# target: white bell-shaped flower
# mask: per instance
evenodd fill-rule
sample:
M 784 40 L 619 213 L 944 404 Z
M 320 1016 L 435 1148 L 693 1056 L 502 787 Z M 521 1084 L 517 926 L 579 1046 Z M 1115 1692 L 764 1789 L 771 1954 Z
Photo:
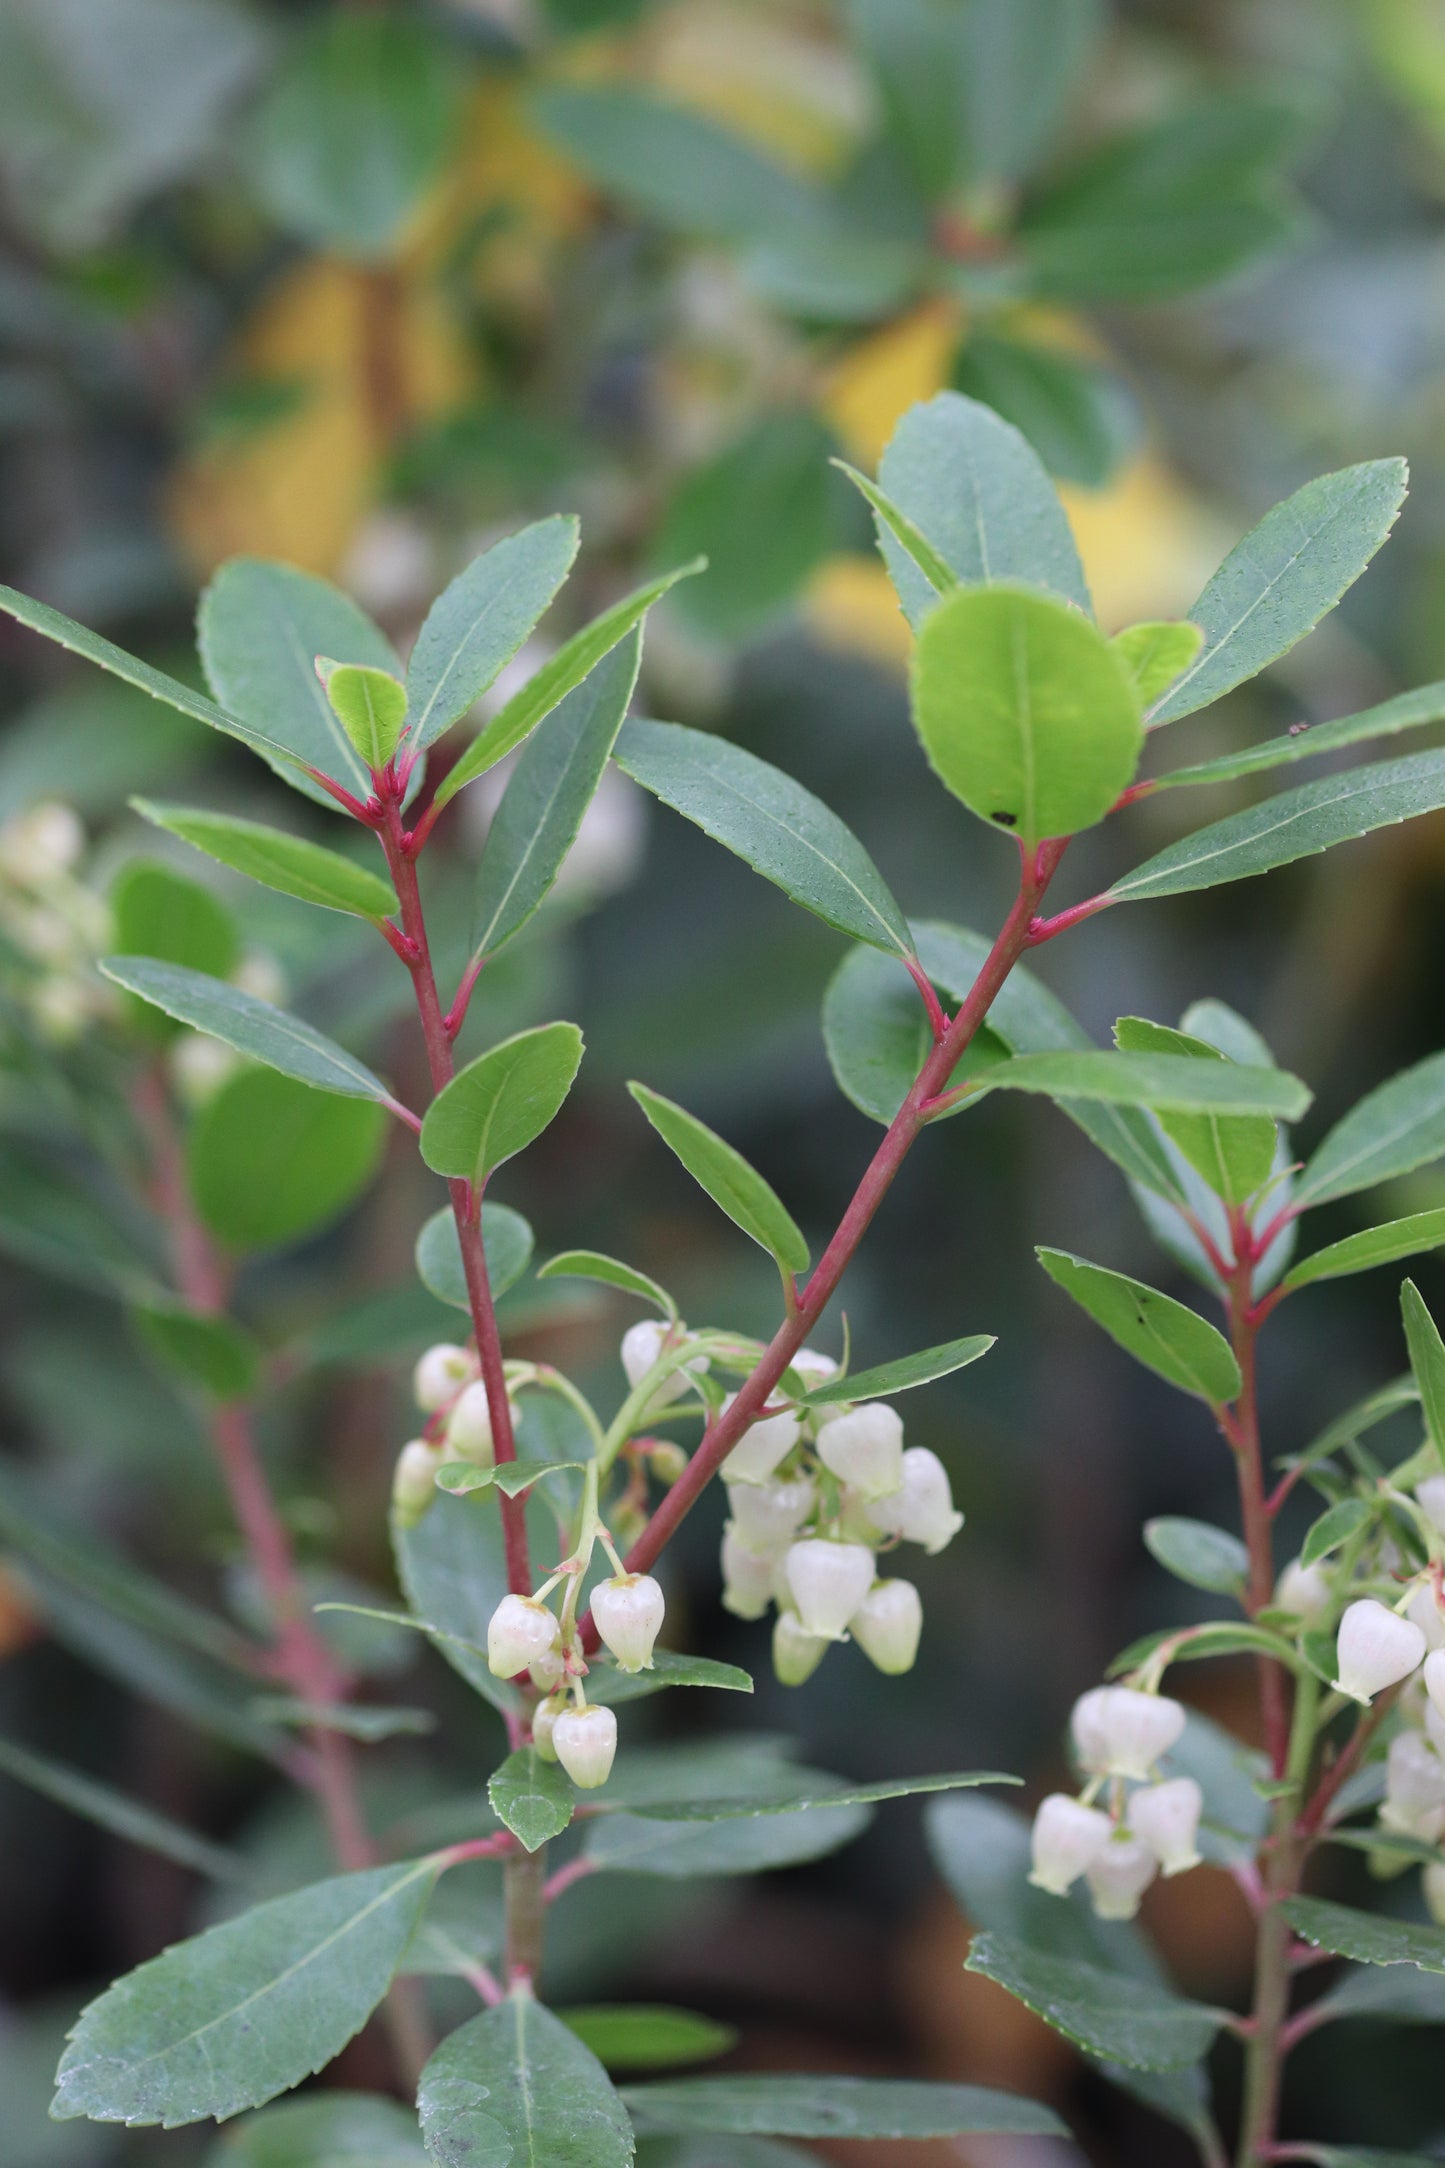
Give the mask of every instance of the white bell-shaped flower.
M 424 1439 L 413 1439 L 403 1447 L 395 1465 L 392 1489 L 392 1509 L 398 1526 L 403 1530 L 415 1527 L 437 1498 L 435 1475 L 442 1462 L 441 1451 Z
M 1124 1686 L 1112 1686 L 1102 1689 L 1093 1720 L 1099 1729 L 1097 1742 L 1103 1756 L 1103 1773 L 1143 1781 L 1151 1775 L 1155 1763 L 1176 1744 L 1184 1729 L 1185 1711 L 1182 1705 L 1166 1696 L 1146 1693 Z
M 1386 1790 L 1379 1821 L 1384 1828 L 1432 1844 L 1445 1830 L 1445 1766 L 1421 1731 L 1402 1731 L 1390 1742 L 1386 1763 Z
M 809 1389 L 824 1384 L 837 1376 L 839 1365 L 834 1359 L 819 1351 L 804 1347 L 796 1351 L 791 1359 L 789 1367 L 801 1377 Z
M 728 1455 L 723 1465 L 724 1480 L 729 1484 L 767 1484 L 801 1437 L 801 1419 L 790 1409 L 773 1416 L 766 1416 L 753 1423 Z M 723 1413 L 730 1409 L 737 1395 L 731 1393 L 723 1403 Z
M 1136 1916 L 1143 1895 L 1158 1873 L 1158 1861 L 1153 1851 L 1137 1837 L 1115 1835 L 1086 1870 L 1096 1916 L 1106 1920 L 1128 1920 Z
M 811 1513 L 816 1500 L 816 1487 L 810 1478 L 802 1477 L 760 1485 L 739 1483 L 726 1485 L 731 1521 L 743 1543 L 758 1556 L 776 1557 L 791 1543 L 799 1528 Z
M 1445 1536 L 1445 1473 L 1430 1476 L 1416 1484 L 1414 1493 L 1416 1501 L 1435 1530 Z
M 664 1597 L 659 1583 L 650 1575 L 625 1573 L 598 1584 L 591 1593 L 590 1608 L 601 1638 L 623 1670 L 633 1674 L 653 1667 L 653 1647 L 664 1618 Z
M 1426 1728 L 1437 1748 L 1440 1744 L 1437 1727 L 1445 1728 L 1445 1650 L 1435 1650 L 1426 1656 L 1422 1674 L 1428 1702 L 1425 1718 Z
M 881 1500 L 898 1492 L 903 1484 L 903 1422 L 895 1409 L 883 1401 L 860 1402 L 825 1426 L 818 1439 L 818 1455 L 829 1471 L 866 1501 Z
M 1425 1866 L 1422 1877 L 1422 1891 L 1427 1909 L 1431 1918 L 1437 1925 L 1445 1926 L 1445 1862 L 1433 1861 Z
M 909 1447 L 902 1453 L 900 1486 L 892 1493 L 876 1499 L 868 1509 L 879 1530 L 921 1545 L 931 1556 L 942 1551 L 964 1525 L 964 1516 L 954 1509 L 947 1473 L 937 1455 L 927 1447 Z
M 1106 1814 L 1067 1795 L 1056 1792 L 1043 1799 L 1035 1815 L 1031 1834 L 1032 1870 L 1028 1878 L 1034 1886 L 1061 1897 L 1092 1864 L 1111 1840 L 1113 1825 Z
M 1426 1652 L 1425 1635 L 1419 1626 L 1371 1598 L 1361 1598 L 1350 1604 L 1342 1617 L 1337 1640 L 1337 1689 L 1362 1704 L 1368 1704 L 1373 1696 L 1404 1679 L 1419 1666 Z
M 534 1708 L 531 1725 L 532 1741 L 540 1758 L 555 1765 L 558 1759 L 553 1737 L 556 1720 L 569 1707 L 569 1697 L 564 1693 L 552 1693 Z
M 427 1413 L 439 1412 L 477 1373 L 477 1363 L 467 1349 L 450 1343 L 438 1343 L 427 1349 L 419 1359 L 413 1372 L 413 1391 L 417 1406 Z
M 1127 1822 L 1129 1830 L 1149 1849 L 1167 1877 L 1189 1870 L 1202 1862 L 1196 1838 L 1204 1802 L 1200 1785 L 1190 1777 L 1176 1777 L 1135 1791 L 1128 1801 Z
M 1316 1625 L 1328 1615 L 1332 1599 L 1331 1577 L 1325 1565 L 1318 1562 L 1307 1567 L 1296 1557 L 1280 1573 L 1273 1595 L 1274 1605 L 1298 1618 L 1306 1626 Z
M 791 1687 L 803 1684 L 817 1668 L 830 1644 L 830 1638 L 811 1633 L 803 1626 L 796 1612 L 788 1607 L 780 1610 L 774 1628 L 772 1643 L 772 1656 L 775 1674 L 780 1684 Z
M 808 1537 L 793 1544 L 785 1556 L 784 1568 L 787 1584 L 802 1623 L 809 1631 L 835 1641 L 845 1638 L 849 1621 L 868 1593 L 874 1577 L 874 1553 L 864 1545 Z
M 889 1675 L 901 1675 L 910 1670 L 915 1662 L 922 1630 L 922 1604 L 916 1587 L 905 1579 L 890 1579 L 877 1581 L 849 1620 L 849 1631 L 877 1670 Z
M 463 1387 L 447 1420 L 445 1440 L 448 1453 L 458 1459 L 483 1467 L 494 1466 L 495 1456 L 489 1400 L 486 1385 L 479 1379 Z
M 558 1645 L 560 1632 L 558 1619 L 545 1604 L 510 1592 L 500 1600 L 489 1621 L 487 1641 L 489 1668 L 496 1677 L 510 1678 L 529 1668 L 535 1660 L 546 1658 Z
M 1445 1618 L 1436 1599 L 1433 1587 L 1425 1582 L 1419 1582 L 1411 1592 L 1405 1614 L 1424 1634 L 1428 1651 L 1445 1650 Z
M 1102 1716 L 1111 1690 L 1105 1685 L 1090 1690 L 1076 1700 L 1070 1716 L 1070 1732 L 1075 1758 L 1081 1770 L 1088 1775 L 1103 1775 L 1108 1768 L 1109 1748 Z
M 746 1545 L 731 1521 L 725 1526 L 721 1549 L 721 1564 L 723 1579 L 722 1606 L 740 1619 L 755 1620 L 763 1617 L 773 1599 L 776 1557 L 756 1553 Z
M 649 1318 L 634 1324 L 624 1335 L 620 1349 L 620 1359 L 630 1387 L 635 1389 L 660 1358 L 672 1338 L 682 1338 L 681 1329 L 662 1320 Z M 691 1378 L 708 1370 L 708 1358 L 699 1354 L 662 1380 L 648 1402 L 648 1411 L 655 1412 L 681 1398 L 690 1388 Z
M 605 1783 L 612 1769 L 617 1745 L 617 1723 L 613 1709 L 591 1704 L 567 1709 L 556 1717 L 552 1729 L 551 1742 L 557 1758 L 572 1781 L 581 1789 L 594 1789 Z

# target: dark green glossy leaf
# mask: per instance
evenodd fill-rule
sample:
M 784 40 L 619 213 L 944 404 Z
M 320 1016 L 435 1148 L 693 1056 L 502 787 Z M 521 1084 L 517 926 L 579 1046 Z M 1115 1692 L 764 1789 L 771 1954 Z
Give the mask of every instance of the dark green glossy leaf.
M 943 2137 L 968 2134 L 1063 2135 L 1063 2127 L 1049 2109 L 1015 2095 L 982 2087 L 821 2075 L 795 2076 L 744 2074 L 670 2081 L 626 2088 L 623 2097 L 640 2134 L 713 2131 L 838 2139 Z
M 715 1659 L 656 1648 L 651 1669 L 631 1674 L 613 1667 L 594 1664 L 588 1679 L 589 1699 L 614 1706 L 671 1687 L 693 1687 L 753 1693 L 754 1683 L 750 1675 L 739 1667 Z
M 579 545 L 577 519 L 555 515 L 502 540 L 473 560 L 434 602 L 420 630 L 408 664 L 406 741 L 409 751 L 424 748 L 447 729 L 485 693 L 525 641 L 567 577 Z
M 396 895 L 387 881 L 339 854 L 307 840 L 258 823 L 204 811 L 132 799 L 132 806 L 153 824 L 182 838 L 218 861 L 275 890 L 321 907 L 374 919 L 385 918 L 397 909 Z M 193 957 L 174 957 L 167 960 L 192 964 L 216 974 L 219 966 Z M 138 953 L 135 942 L 116 934 L 127 953 Z
M 774 1257 L 783 1273 L 799 1273 L 807 1268 L 810 1252 L 800 1230 L 765 1179 L 732 1147 L 683 1108 L 635 1081 L 627 1087 L 648 1121 L 697 1182 L 734 1223 Z
M 1214 1327 L 1192 1310 L 1140 1282 L 1057 1250 L 1042 1248 L 1037 1252 L 1046 1271 L 1125 1351 L 1175 1385 L 1216 1405 L 1231 1401 L 1241 1389 L 1240 1371 L 1228 1343 Z
M 582 1061 L 582 1032 L 570 1023 L 553 1023 L 513 1035 L 467 1065 L 435 1097 L 424 1119 L 421 1137 L 422 1157 L 435 1172 L 481 1184 L 496 1167 L 523 1150 L 552 1122 L 567 1097 Z
M 1281 1909 L 1295 1932 L 1313 1946 L 1371 1965 L 1411 1964 L 1429 1972 L 1445 1973 L 1445 1928 L 1403 1921 L 1361 1911 L 1326 1900 L 1299 1896 L 1285 1901 Z
M 634 2134 L 627 2113 L 596 2056 L 556 2017 L 523 1991 L 479 2015 L 443 2042 L 423 2070 L 417 2100 L 427 2152 L 438 2168 L 628 2168 L 634 2156 Z
M 1050 1954 L 998 1933 L 976 1935 L 965 1968 L 999 1983 L 1053 2027 L 1092 2054 L 1132 2068 L 1170 2070 L 1194 2063 L 1207 2053 L 1225 2014 L 1175 1996 L 1157 1982 L 1138 1981 L 1079 1960 Z

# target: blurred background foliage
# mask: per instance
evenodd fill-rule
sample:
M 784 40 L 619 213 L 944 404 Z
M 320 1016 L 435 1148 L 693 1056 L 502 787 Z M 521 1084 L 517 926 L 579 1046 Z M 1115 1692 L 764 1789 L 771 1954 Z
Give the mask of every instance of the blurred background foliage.
M 558 507 L 583 515 L 582 567 L 544 631 L 552 642 L 646 571 L 706 549 L 712 568 L 653 613 L 642 690 L 649 711 L 718 729 L 794 772 L 854 825 L 911 911 L 992 927 L 1007 902 L 1011 858 L 930 788 L 905 715 L 906 631 L 835 453 L 870 469 L 904 407 L 952 382 L 1023 427 L 1063 486 L 1104 625 L 1185 612 L 1223 550 L 1274 500 L 1319 469 L 1404 450 L 1415 490 L 1390 549 L 1323 631 L 1192 727 L 1197 758 L 1445 672 L 1445 10 L 1430 0 L 461 0 L 403 9 L 210 0 L 9 0 L 0 13 L 0 573 L 188 677 L 197 589 L 233 553 L 283 557 L 345 586 L 404 644 L 441 583 L 495 534 Z M 678 1637 L 759 1673 L 747 1710 L 648 1703 L 629 1735 L 706 1724 L 800 1731 L 808 1759 L 850 1773 L 983 1764 L 1052 1777 L 1067 1705 L 1120 1643 L 1180 1612 L 1137 1537 L 1147 1513 L 1230 1519 L 1231 1470 L 1208 1428 L 1073 1316 L 1031 1261 L 1036 1239 L 1152 1271 L 1123 1183 L 1051 1109 L 989 1101 L 910 1161 L 845 1291 L 861 1361 L 980 1329 L 1001 1336 L 989 1361 L 909 1404 L 910 1436 L 943 1454 L 969 1530 L 921 1579 L 928 1621 L 918 1670 L 897 1685 L 845 1651 L 798 1694 L 771 1685 L 760 1636 L 717 1608 L 718 1501 L 687 1526 L 668 1578 Z M 590 1052 L 567 1116 L 501 1187 L 551 1249 L 591 1241 L 662 1276 L 694 1322 L 769 1327 L 771 1275 L 661 1157 L 621 1085 L 634 1072 L 698 1109 L 767 1171 L 811 1236 L 828 1231 L 873 1140 L 830 1079 L 817 1019 L 840 943 L 612 775 L 548 914 L 486 974 L 468 1026 L 472 1048 L 553 1013 L 578 1017 Z M 76 923 L 42 1000 L 35 953 L 8 935 L 0 1032 L 0 1387 L 7 1444 L 0 1527 L 37 1512 L 190 1590 L 253 1606 L 195 1406 L 110 1298 L 135 1233 L 82 1147 L 117 1121 L 117 1057 L 82 986 L 99 927 Z M 1063 2044 L 961 1963 L 969 1930 L 929 1871 L 916 1816 L 897 1807 L 838 1859 L 745 1886 L 598 1878 L 557 1913 L 552 1998 L 665 1994 L 738 2022 L 753 2062 L 984 2078 L 1059 2100 L 1099 2162 L 1166 2164 L 1180 2140 L 1080 2075 Z M 390 1590 L 384 1496 L 409 1423 L 404 1364 L 448 1319 L 411 1278 L 411 1244 L 435 1186 L 335 1099 L 325 1168 L 281 1153 L 296 1126 L 249 1102 L 278 1079 L 200 1074 L 191 1149 L 208 1220 L 238 1260 L 238 1307 L 273 1354 L 265 1446 L 315 1585 Z M 1318 1121 L 1441 1041 L 1442 829 L 1424 823 L 1242 888 L 1096 920 L 1043 958 L 1043 973 L 1101 1038 L 1121 1008 L 1171 1020 L 1202 995 L 1232 1001 L 1318 1089 Z M 419 1075 L 402 974 L 367 931 L 161 853 L 125 799 L 160 787 L 299 826 L 299 806 L 234 750 L 5 625 L 0 819 L 59 795 L 88 823 L 87 887 L 134 915 L 167 866 L 211 895 L 189 906 L 207 969 L 245 968 L 404 1083 Z M 237 1751 L 234 1709 L 184 1725 L 204 1687 L 140 1629 L 119 1630 L 91 1554 L 0 1573 L 0 1733 L 111 1779 L 291 1880 L 321 1864 L 302 1811 Z M 202 2160 L 204 2140 L 45 2122 L 53 2048 L 87 1990 L 202 1917 L 204 1886 L 0 1778 L 0 2165 Z M 1403 1364 L 1385 1278 L 1288 1313 L 1263 1388 L 1276 1452 Z M 383 1631 L 348 1652 L 380 1689 L 437 1713 L 436 1736 L 371 1750 L 375 1814 L 384 1827 L 483 1776 L 500 1744 L 457 1680 Z M 1431 2035 L 1375 2033 L 1295 2060 L 1314 2128 L 1389 2143 L 1440 2113 Z M 1248 1962 L 1244 1906 L 1215 1870 L 1157 1890 L 1150 1920 L 1188 1989 L 1227 1998 Z M 550 1306 L 524 1285 L 509 1298 L 515 1347 L 571 1366 L 611 1398 L 624 1305 Z M 496 793 L 463 798 L 435 855 L 432 912 L 463 955 L 466 877 Z M 1243 1723 L 1247 1683 L 1219 1664 L 1190 1683 L 1213 1715 Z M 1118 826 L 1075 847 L 1079 895 L 1117 868 Z M 1172 833 L 1167 797 L 1130 816 L 1140 858 Z M 253 1149 L 242 1181 L 204 1187 L 239 1139 Z M 990 2140 L 978 2168 L 1045 2157 Z

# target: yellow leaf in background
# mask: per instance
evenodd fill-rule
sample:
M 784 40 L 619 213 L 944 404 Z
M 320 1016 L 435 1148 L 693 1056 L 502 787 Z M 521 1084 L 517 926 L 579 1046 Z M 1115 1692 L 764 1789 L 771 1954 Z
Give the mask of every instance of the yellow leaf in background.
M 811 630 L 824 644 L 857 654 L 900 673 L 906 668 L 914 639 L 882 559 L 849 554 L 832 557 L 814 575 L 805 598 L 804 615 Z
M 517 86 L 493 80 L 482 83 L 472 98 L 459 137 L 459 154 L 438 196 L 417 250 L 420 264 L 437 268 L 474 237 L 473 282 L 482 294 L 537 303 L 546 300 L 552 252 L 557 244 L 583 231 L 594 217 L 591 196 L 575 170 L 528 125 Z
M 806 23 L 780 21 L 776 0 L 766 7 L 747 4 L 747 0 L 684 0 L 652 19 L 635 61 L 661 94 L 695 109 L 742 134 L 779 159 L 804 172 L 833 176 L 862 139 L 871 119 L 869 88 L 854 58 L 835 42 L 822 40 Z
M 1066 485 L 1059 492 L 1074 531 L 1100 623 L 1109 632 L 1141 620 L 1183 616 L 1236 537 L 1157 455 L 1146 453 L 1123 468 L 1109 486 L 1098 493 Z
M 833 369 L 824 387 L 821 410 L 854 462 L 872 473 L 903 413 L 916 402 L 930 398 L 946 386 L 964 328 L 963 312 L 951 302 L 931 301 L 860 341 Z

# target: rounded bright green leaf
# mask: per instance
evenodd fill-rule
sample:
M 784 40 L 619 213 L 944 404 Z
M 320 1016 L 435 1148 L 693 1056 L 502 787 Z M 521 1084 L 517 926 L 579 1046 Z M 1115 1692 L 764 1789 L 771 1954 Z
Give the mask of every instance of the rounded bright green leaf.
M 274 890 L 323 907 L 377 920 L 397 910 L 396 894 L 383 877 L 318 844 L 267 825 L 203 810 L 156 804 L 142 799 L 132 799 L 132 806 L 153 824 L 185 840 L 208 855 Z M 143 953 L 124 942 L 127 953 Z M 214 973 L 215 965 L 200 965 Z
M 1136 623 L 1115 634 L 1110 642 L 1134 685 L 1142 707 L 1147 708 L 1159 699 L 1199 654 L 1205 635 L 1199 626 L 1187 621 L 1153 621 Z
M 240 1250 L 262 1249 L 297 1241 L 327 1225 L 351 1205 L 371 1181 L 381 1158 L 385 1117 L 376 1103 L 319 1092 L 271 1069 L 246 1069 L 226 1080 L 197 1117 L 187 1147 L 189 1180 L 198 1210 L 212 1233 L 227 1245 Z
M 450 1207 L 445 1207 L 425 1221 L 416 1242 L 415 1257 L 418 1275 L 427 1289 L 443 1303 L 471 1314 L 455 1219 Z M 496 1300 L 524 1274 L 533 1252 L 534 1237 L 527 1219 L 509 1207 L 488 1202 L 482 1208 L 481 1227 L 491 1293 Z
M 401 681 L 385 670 L 356 664 L 335 663 L 318 658 L 328 700 L 362 761 L 371 772 L 383 769 L 397 747 L 407 709 L 407 693 Z
M 705 2061 L 728 2052 L 737 2042 L 735 2029 L 693 2012 L 659 2006 L 615 2005 L 561 2010 L 556 2014 L 609 2069 L 656 2069 Z
M 583 1049 L 582 1033 L 574 1024 L 558 1022 L 516 1034 L 466 1066 L 437 1096 L 425 1117 L 421 1138 L 422 1157 L 434 1172 L 480 1184 L 494 1168 L 524 1149 L 552 1122 L 566 1098 L 580 1066 Z

